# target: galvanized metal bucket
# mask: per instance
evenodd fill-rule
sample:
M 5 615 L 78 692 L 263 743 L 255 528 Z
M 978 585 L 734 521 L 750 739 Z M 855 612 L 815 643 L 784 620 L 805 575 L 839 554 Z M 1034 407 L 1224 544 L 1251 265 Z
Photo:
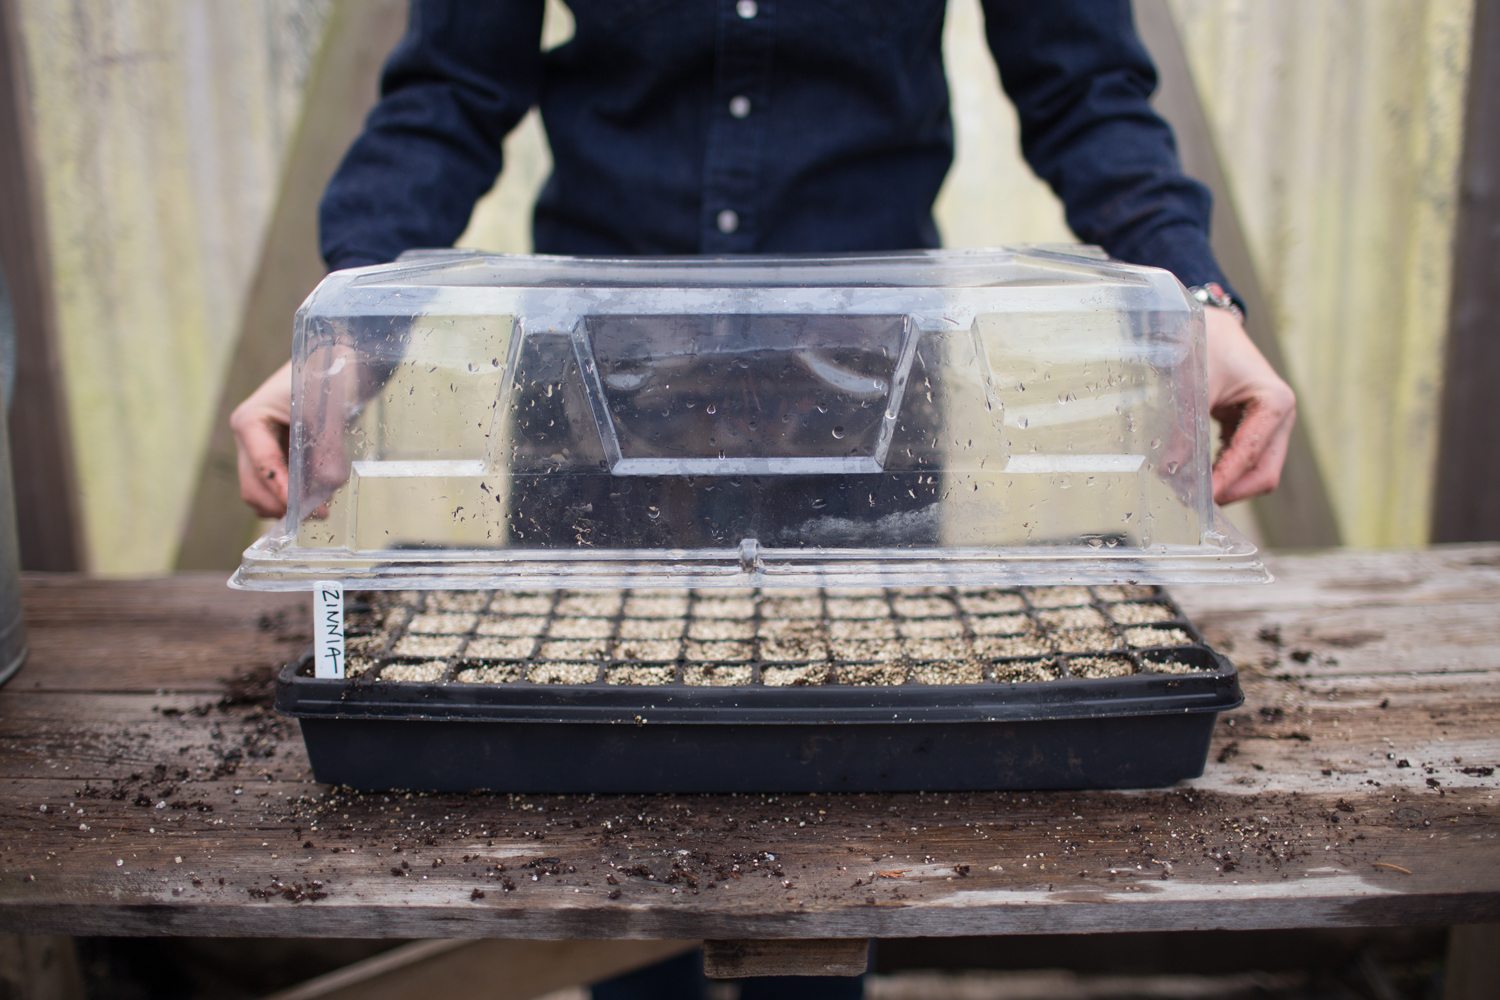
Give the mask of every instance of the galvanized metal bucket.
M 0 273 L 0 685 L 4 684 L 20 667 L 26 656 L 26 644 L 22 616 L 19 571 L 19 545 L 17 536 L 7 414 L 14 371 L 14 330 L 9 296 L 3 273 Z

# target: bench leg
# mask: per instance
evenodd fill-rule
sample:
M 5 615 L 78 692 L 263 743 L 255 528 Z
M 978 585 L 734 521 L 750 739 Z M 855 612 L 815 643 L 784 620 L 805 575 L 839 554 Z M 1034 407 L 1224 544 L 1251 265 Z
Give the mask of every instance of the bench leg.
M 868 965 L 869 943 L 868 939 L 795 939 L 791 940 L 741 940 L 704 942 L 704 962 L 706 974 L 711 978 L 720 979 L 768 976 L 858 976 L 865 972 Z
M 1491 1000 L 1500 988 L 1500 924 L 1460 925 L 1451 928 L 1445 974 L 1444 1000 Z
M 47 936 L 0 935 L 0 996 L 13 996 L 36 1000 L 84 1000 L 82 975 L 78 963 L 75 943 L 71 937 Z

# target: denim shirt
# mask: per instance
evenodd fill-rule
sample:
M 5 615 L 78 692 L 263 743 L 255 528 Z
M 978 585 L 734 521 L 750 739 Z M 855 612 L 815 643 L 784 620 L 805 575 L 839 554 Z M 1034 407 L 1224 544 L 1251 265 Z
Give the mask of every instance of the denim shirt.
M 325 192 L 320 213 L 322 252 L 332 269 L 388 261 L 408 248 L 450 246 L 502 168 L 502 139 L 531 107 L 539 106 L 555 164 L 534 208 L 534 245 L 537 252 L 600 255 L 869 251 L 936 247 L 940 240 L 931 207 L 953 157 L 953 132 L 940 43 L 946 0 L 569 0 L 576 21 L 573 39 L 546 52 L 540 46 L 543 0 L 412 0 L 409 29 L 383 68 L 380 99 Z M 985 32 L 1004 88 L 1019 113 L 1023 156 L 1062 199 L 1073 232 L 1119 259 L 1170 269 L 1187 285 L 1224 280 L 1208 246 L 1210 194 L 1181 172 L 1170 128 L 1148 105 L 1157 74 L 1135 32 L 1128 0 L 984 0 Z

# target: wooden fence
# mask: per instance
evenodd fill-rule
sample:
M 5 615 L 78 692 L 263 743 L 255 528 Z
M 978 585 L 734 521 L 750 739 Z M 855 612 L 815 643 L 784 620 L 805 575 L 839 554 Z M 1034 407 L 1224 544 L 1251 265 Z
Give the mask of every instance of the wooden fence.
M 230 567 L 254 526 L 236 503 L 226 409 L 270 370 L 288 347 L 291 309 L 318 277 L 311 213 L 319 189 L 369 103 L 379 59 L 401 27 L 399 0 L 84 1 L 0 0 L 10 31 L 6 44 L 20 158 L 30 164 L 37 210 L 26 215 L 53 334 L 67 473 L 78 485 L 76 512 L 64 504 L 22 512 L 32 525 L 80 539 L 81 562 L 102 573 L 146 573 L 178 565 Z M 1216 241 L 1238 280 L 1257 290 L 1256 335 L 1282 358 L 1303 404 L 1304 443 L 1285 493 L 1257 510 L 1261 533 L 1272 543 L 1413 544 L 1429 537 L 1449 322 L 1464 111 L 1475 9 L 1472 0 L 1142 0 L 1137 16 L 1165 74 L 1161 106 L 1178 126 L 1186 160 L 1219 187 Z M 1015 123 L 983 45 L 978 0 L 951 0 L 946 40 L 960 155 L 939 200 L 939 221 L 950 246 L 1068 240 L 1057 204 L 1018 159 Z M 476 211 L 464 245 L 526 250 L 530 200 L 549 166 L 535 114 L 507 141 L 507 174 Z M 546 37 L 555 44 L 572 30 L 565 7 L 550 2 Z

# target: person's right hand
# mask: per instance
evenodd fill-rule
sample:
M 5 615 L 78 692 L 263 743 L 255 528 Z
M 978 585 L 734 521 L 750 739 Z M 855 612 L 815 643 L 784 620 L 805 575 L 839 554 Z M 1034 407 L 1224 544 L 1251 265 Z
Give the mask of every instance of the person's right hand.
M 229 423 L 236 440 L 238 476 L 241 497 L 259 516 L 280 517 L 286 513 L 288 498 L 288 470 L 287 453 L 291 403 L 291 365 L 289 361 L 271 376 L 232 412 Z

